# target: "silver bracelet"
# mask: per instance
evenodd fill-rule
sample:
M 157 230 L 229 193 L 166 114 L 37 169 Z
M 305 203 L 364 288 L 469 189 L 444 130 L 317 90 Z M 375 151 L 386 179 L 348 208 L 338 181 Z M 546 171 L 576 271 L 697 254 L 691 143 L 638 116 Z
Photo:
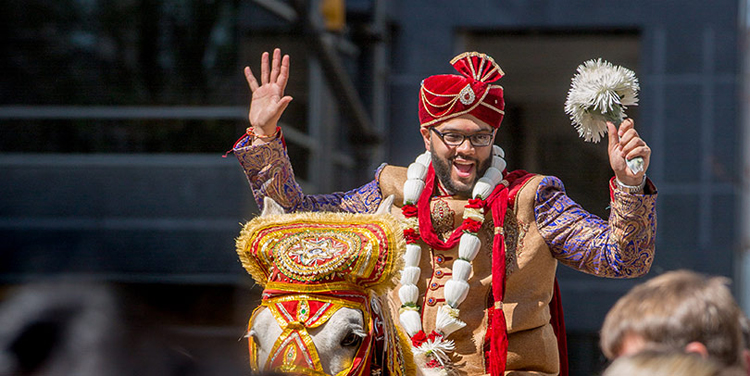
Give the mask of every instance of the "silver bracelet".
M 623 183 L 616 178 L 615 179 L 616 184 L 618 189 L 624 192 L 633 194 L 634 193 L 640 193 L 643 191 L 646 184 L 646 177 L 644 174 L 642 181 L 639 185 L 628 185 Z

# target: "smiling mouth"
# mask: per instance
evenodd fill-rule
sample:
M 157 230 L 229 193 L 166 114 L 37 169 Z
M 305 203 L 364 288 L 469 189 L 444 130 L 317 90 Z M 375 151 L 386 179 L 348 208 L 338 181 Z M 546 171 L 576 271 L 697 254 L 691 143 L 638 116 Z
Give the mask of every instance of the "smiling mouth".
M 454 170 L 459 178 L 469 178 L 472 176 L 475 166 L 474 162 L 459 160 L 453 160 L 453 166 Z

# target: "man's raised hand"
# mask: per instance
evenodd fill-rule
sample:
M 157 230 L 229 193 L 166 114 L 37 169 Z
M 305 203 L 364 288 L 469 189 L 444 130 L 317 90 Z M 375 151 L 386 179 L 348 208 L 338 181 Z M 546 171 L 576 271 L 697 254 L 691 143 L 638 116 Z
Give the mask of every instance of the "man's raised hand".
M 274 135 L 280 116 L 292 100 L 292 96 L 285 96 L 284 91 L 288 81 L 290 59 L 288 55 L 281 56 L 281 50 L 276 48 L 273 53 L 273 58 L 269 67 L 269 55 L 267 51 L 262 54 L 261 63 L 260 86 L 249 67 L 245 67 L 244 73 L 252 94 L 249 113 L 249 121 L 256 135 Z
M 650 161 L 651 150 L 645 142 L 634 128 L 634 123 L 632 119 L 627 118 L 617 127 L 610 122 L 607 122 L 609 139 L 609 145 L 608 145 L 610 164 L 618 180 L 624 184 L 636 186 L 642 182 Z M 627 166 L 626 161 L 638 157 L 642 157 L 644 162 L 643 170 L 635 175 Z

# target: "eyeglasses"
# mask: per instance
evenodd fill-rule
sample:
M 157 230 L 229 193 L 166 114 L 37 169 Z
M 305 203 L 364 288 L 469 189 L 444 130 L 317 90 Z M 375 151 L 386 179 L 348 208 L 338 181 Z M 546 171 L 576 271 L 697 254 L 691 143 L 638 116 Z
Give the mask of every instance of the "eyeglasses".
M 461 146 L 467 137 L 469 139 L 472 146 L 479 147 L 489 146 L 492 143 L 493 133 L 479 133 L 470 135 L 466 135 L 459 133 L 450 132 L 442 133 L 431 126 L 429 129 L 437 134 L 446 145 L 454 147 Z

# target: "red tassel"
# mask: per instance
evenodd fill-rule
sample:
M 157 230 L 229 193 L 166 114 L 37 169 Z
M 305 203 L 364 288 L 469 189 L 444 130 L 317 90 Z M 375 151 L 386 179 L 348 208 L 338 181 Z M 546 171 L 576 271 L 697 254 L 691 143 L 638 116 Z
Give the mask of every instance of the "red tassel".
M 508 341 L 507 334 L 507 325 L 504 314 L 502 309 L 495 309 L 493 318 L 490 373 L 493 376 L 503 376 L 506 367 Z M 496 231 L 493 241 L 492 270 L 493 270 L 492 284 L 493 296 L 495 302 L 501 302 L 504 300 L 506 267 L 504 237 L 502 232 Z M 507 208 L 508 196 L 508 189 L 502 185 L 502 190 L 497 190 L 491 195 L 490 200 L 493 222 L 496 228 L 502 228 Z
M 495 376 L 503 376 L 507 365 L 507 351 L 508 347 L 507 326 L 503 311 L 499 309 L 495 309 L 493 312 L 493 322 L 491 330 L 490 363 L 490 375 Z
M 509 204 L 515 201 L 515 197 L 524 182 L 533 175 L 522 170 L 518 170 L 506 175 L 505 179 L 512 184 L 510 189 L 499 185 L 487 200 L 487 204 L 491 209 L 494 227 L 502 227 Z M 493 309 L 490 350 L 490 364 L 489 371 L 492 376 L 503 376 L 506 369 L 508 344 L 507 323 L 502 309 Z M 494 302 L 500 302 L 504 301 L 505 288 L 506 264 L 504 236 L 499 230 L 493 239 L 492 271 L 493 269 L 492 284 Z

